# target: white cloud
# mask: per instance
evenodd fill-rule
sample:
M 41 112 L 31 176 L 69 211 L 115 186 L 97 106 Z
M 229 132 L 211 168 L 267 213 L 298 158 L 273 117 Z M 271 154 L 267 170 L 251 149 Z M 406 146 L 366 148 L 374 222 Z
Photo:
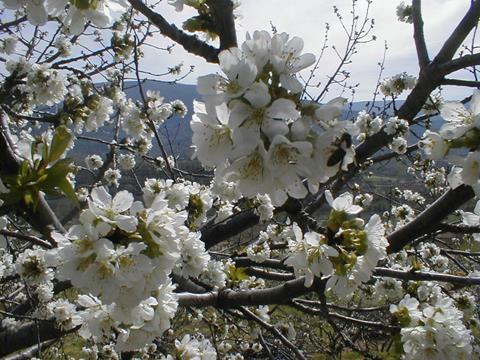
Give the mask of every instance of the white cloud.
M 240 10 L 242 16 L 237 26 L 239 42 L 243 40 L 246 32 L 261 29 L 271 30 L 271 23 L 280 31 L 284 31 L 293 36 L 301 36 L 305 42 L 305 51 L 318 55 L 321 49 L 326 22 L 330 24 L 329 41 L 342 51 L 347 40 L 344 31 L 333 12 L 333 5 L 337 6 L 343 16 L 346 25 L 350 26 L 351 8 L 352 0 L 296 0 L 243 0 Z M 403 71 L 413 75 L 418 74 L 418 68 L 413 37 L 413 25 L 399 22 L 396 17 L 396 7 L 400 1 L 384 0 L 377 0 L 372 3 L 369 16 L 375 20 L 375 27 L 373 32 L 377 37 L 377 41 L 360 45 L 352 63 L 347 68 L 351 74 L 351 84 L 360 83 L 356 96 L 357 101 L 370 99 L 378 77 L 378 64 L 383 55 L 385 40 L 389 47 L 385 64 L 385 76 L 390 76 Z M 422 2 L 427 42 L 431 56 L 435 54 L 461 18 L 468 7 L 468 1 L 448 0 L 431 0 Z M 183 81 L 194 84 L 197 76 L 218 71 L 217 67 L 187 53 L 177 45 L 171 56 L 159 57 L 158 51 L 147 50 L 144 63 L 150 71 L 156 69 L 161 72 L 174 63 L 183 62 L 185 66 L 195 65 L 196 73 Z M 338 60 L 330 48 L 322 60 L 319 72 L 315 79 L 324 82 L 338 64 Z M 181 26 L 181 21 L 185 20 L 190 13 L 176 13 L 173 8 L 165 4 L 160 7 L 162 13 L 169 21 Z M 452 89 L 446 92 L 447 99 L 464 95 L 465 90 Z M 366 1 L 356 1 L 357 13 L 361 16 L 366 8 Z M 327 98 L 337 96 L 338 92 L 333 89 Z

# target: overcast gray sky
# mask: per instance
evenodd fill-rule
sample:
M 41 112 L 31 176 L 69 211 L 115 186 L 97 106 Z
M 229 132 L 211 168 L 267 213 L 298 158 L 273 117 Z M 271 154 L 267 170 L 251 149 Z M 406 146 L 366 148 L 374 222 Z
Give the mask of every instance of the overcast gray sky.
M 293 36 L 301 36 L 305 42 L 305 51 L 318 55 L 322 46 L 325 24 L 330 23 L 330 45 L 335 44 L 339 50 L 344 48 L 346 37 L 333 12 L 333 6 L 336 5 L 344 16 L 345 22 L 349 23 L 352 0 L 243 0 L 239 12 L 241 16 L 237 24 L 238 38 L 242 42 L 247 31 L 262 30 L 271 30 L 271 22 L 280 32 L 284 31 Z M 396 6 L 401 2 L 396 0 L 374 0 L 371 6 L 370 17 L 375 19 L 375 27 L 373 31 L 378 40 L 360 46 L 352 64 L 347 67 L 352 77 L 351 83 L 361 83 L 356 95 L 356 100 L 370 100 L 378 75 L 379 67 L 377 63 L 382 59 L 385 41 L 388 46 L 383 77 L 391 76 L 404 71 L 415 76 L 418 70 L 413 37 L 413 29 L 411 24 L 399 22 L 396 16 Z M 464 14 L 468 8 L 470 0 L 423 0 L 423 9 L 426 39 L 431 57 L 436 52 Z M 204 60 L 186 53 L 178 45 L 171 56 L 159 56 L 158 51 L 146 50 L 144 65 L 152 71 L 163 72 L 166 66 L 181 62 L 186 66 L 195 65 L 196 72 L 182 82 L 193 84 L 200 75 L 220 71 L 216 65 L 207 64 Z M 322 61 L 316 80 L 323 80 L 339 63 L 332 52 L 327 52 Z M 195 13 L 187 11 L 178 14 L 164 1 L 159 8 L 168 21 L 178 24 Z M 450 88 L 444 93 L 444 97 L 452 99 L 463 96 L 467 92 Z M 364 13 L 366 0 L 358 0 L 357 11 L 360 16 Z M 338 96 L 337 92 L 331 91 L 328 98 Z

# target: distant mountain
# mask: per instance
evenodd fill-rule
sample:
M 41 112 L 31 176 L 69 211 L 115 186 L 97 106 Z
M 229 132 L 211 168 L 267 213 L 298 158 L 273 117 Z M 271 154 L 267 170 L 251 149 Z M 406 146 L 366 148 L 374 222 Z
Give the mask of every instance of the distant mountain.
M 159 129 L 161 136 L 162 142 L 168 154 L 174 154 L 182 159 L 190 159 L 192 154 L 191 145 L 192 131 L 190 127 L 190 121 L 193 111 L 193 99 L 200 99 L 194 85 L 161 82 L 157 81 L 147 80 L 142 85 L 144 91 L 150 90 L 159 92 L 166 102 L 172 101 L 178 99 L 182 100 L 188 108 L 188 114 L 183 118 L 176 116 L 170 118 Z M 79 139 L 76 144 L 72 155 L 78 159 L 83 159 L 86 155 L 96 153 L 105 153 L 109 150 L 107 145 L 92 141 Z M 100 139 L 106 141 L 111 141 L 114 129 L 113 125 L 103 127 L 96 132 L 84 133 L 83 135 Z M 140 100 L 141 97 L 137 82 L 133 81 L 125 83 L 125 92 L 128 97 L 135 101 Z M 160 149 L 154 140 L 151 156 L 160 156 Z
M 188 108 L 188 114 L 183 118 L 175 116 L 168 120 L 160 128 L 161 137 L 167 153 L 176 155 L 185 160 L 190 159 L 193 152 L 191 146 L 192 131 L 190 127 L 190 122 L 193 111 L 193 101 L 202 99 L 197 92 L 195 85 L 189 85 L 148 80 L 143 83 L 143 91 L 151 90 L 157 91 L 164 97 L 166 102 L 178 99 L 182 100 Z M 359 112 L 363 110 L 369 110 L 373 113 L 380 114 L 383 110 L 384 105 L 383 101 L 378 101 L 372 106 L 371 102 L 361 101 L 351 103 L 346 106 L 342 117 L 352 119 L 356 117 Z M 106 153 L 108 149 L 107 145 L 85 140 L 79 140 L 76 145 L 73 154 L 77 159 L 83 159 L 87 154 L 100 153 Z M 141 99 L 137 81 L 125 82 L 125 92 L 128 98 L 136 101 Z M 111 141 L 112 138 L 113 126 L 107 126 L 94 133 L 85 133 L 84 135 L 101 139 L 105 141 Z M 441 125 L 441 120 L 438 116 L 432 118 L 432 130 L 438 130 Z M 417 135 L 422 135 L 423 130 L 419 126 L 415 126 L 411 129 Z M 153 148 L 152 155 L 159 156 L 160 151 L 155 141 Z M 393 109 L 387 109 L 382 115 L 385 117 L 393 115 Z M 409 137 L 409 144 L 419 140 L 412 133 Z M 400 106 L 403 102 L 399 101 L 396 106 Z

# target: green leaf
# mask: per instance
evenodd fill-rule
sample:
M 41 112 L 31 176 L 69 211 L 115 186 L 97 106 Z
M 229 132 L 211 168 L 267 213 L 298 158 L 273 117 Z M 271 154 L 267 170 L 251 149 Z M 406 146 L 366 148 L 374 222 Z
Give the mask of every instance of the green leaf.
M 59 189 L 76 205 L 74 206 L 80 207 L 80 205 L 76 194 L 74 189 L 69 181 L 65 178 L 63 178 L 58 184 Z
M 71 133 L 67 127 L 63 125 L 57 127 L 54 134 L 52 139 L 49 157 L 47 161 L 51 163 L 59 159 L 63 154 L 72 140 L 72 136 Z
M 231 281 L 237 282 L 240 281 L 247 280 L 249 277 L 246 272 L 246 268 L 242 267 L 238 267 L 238 268 L 233 265 L 229 267 L 229 269 L 228 274 Z

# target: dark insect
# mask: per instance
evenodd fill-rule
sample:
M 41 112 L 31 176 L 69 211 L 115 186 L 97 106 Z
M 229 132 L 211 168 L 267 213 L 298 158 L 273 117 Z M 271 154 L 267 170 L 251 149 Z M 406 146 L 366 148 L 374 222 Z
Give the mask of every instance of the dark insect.
M 337 148 L 329 158 L 327 162 L 327 166 L 333 166 L 343 161 L 343 159 L 346 154 L 346 149 L 350 147 L 352 144 L 352 139 L 350 134 L 346 133 L 344 133 L 341 137 L 336 140 L 334 144 Z

